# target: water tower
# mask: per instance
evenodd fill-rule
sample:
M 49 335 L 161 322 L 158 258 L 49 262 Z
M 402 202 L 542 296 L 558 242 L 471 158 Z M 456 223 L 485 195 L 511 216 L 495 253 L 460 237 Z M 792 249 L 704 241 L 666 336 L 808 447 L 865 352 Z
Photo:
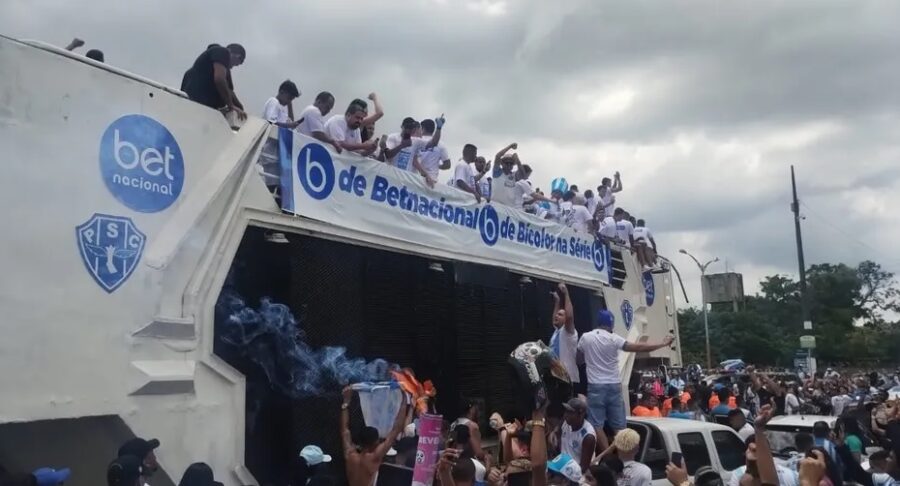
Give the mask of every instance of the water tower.
M 742 274 L 733 272 L 724 272 L 726 273 L 708 274 L 704 276 L 702 281 L 704 301 L 714 306 L 730 303 L 734 311 L 738 312 L 738 304 L 744 302 L 744 298 L 743 279 Z

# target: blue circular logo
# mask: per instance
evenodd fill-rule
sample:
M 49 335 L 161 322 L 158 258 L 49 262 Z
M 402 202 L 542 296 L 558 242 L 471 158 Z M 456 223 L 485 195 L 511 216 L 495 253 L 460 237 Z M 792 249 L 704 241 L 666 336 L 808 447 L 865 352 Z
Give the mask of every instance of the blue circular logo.
M 599 272 L 604 272 L 606 267 L 606 254 L 605 247 L 599 240 L 595 239 L 592 246 L 592 258 L 595 269 Z
M 324 146 L 316 143 L 309 143 L 300 150 L 297 157 L 297 173 L 301 184 L 309 196 L 315 199 L 320 200 L 327 198 L 333 190 L 335 182 L 335 175 L 334 164 L 330 154 Z
M 628 300 L 624 300 L 622 303 L 620 308 L 626 330 L 630 330 L 633 322 L 634 315 L 634 311 L 632 306 Z
M 643 272 L 642 278 L 645 291 L 646 302 L 648 307 L 653 305 L 655 298 L 655 285 L 653 277 L 651 271 Z
M 132 210 L 145 213 L 159 212 L 173 204 L 180 195 L 184 182 L 184 158 L 174 137 L 162 124 L 151 118 L 137 113 L 120 117 L 109 125 L 101 137 L 99 159 L 101 174 L 107 188 L 117 200 Z
M 484 243 L 492 247 L 498 240 L 499 236 L 499 217 L 497 212 L 491 205 L 487 205 L 479 212 L 478 225 L 481 237 Z

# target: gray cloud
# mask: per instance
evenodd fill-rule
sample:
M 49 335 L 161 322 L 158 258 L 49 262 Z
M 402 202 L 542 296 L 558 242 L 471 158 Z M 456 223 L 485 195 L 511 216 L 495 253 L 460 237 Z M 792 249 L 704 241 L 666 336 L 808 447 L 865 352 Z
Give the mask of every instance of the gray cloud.
M 297 81 L 304 94 L 298 104 L 305 105 L 322 89 L 335 93 L 339 112 L 349 100 L 377 90 L 389 111 L 378 131 L 392 131 L 404 116 L 448 115 L 445 140 L 452 155 L 458 154 L 463 143 L 474 142 L 487 156 L 511 141 L 520 142 L 520 155 L 536 169 L 535 182 L 545 188 L 552 177 L 563 176 L 587 189 L 618 169 L 626 182 L 619 204 L 650 220 L 665 253 L 672 255 L 688 279 L 696 279 L 692 263 L 676 253 L 682 245 L 698 255 L 728 258 L 730 267 L 746 273 L 745 286 L 752 291 L 759 277 L 773 272 L 796 273 L 789 191 L 789 165 L 796 165 L 805 206 L 811 211 L 804 223 L 809 261 L 876 259 L 900 267 L 900 256 L 890 263 L 892 240 L 899 238 L 900 170 L 896 127 L 900 118 L 900 68 L 894 51 L 900 43 L 900 3 L 874 1 L 804 0 L 785 2 L 770 0 L 738 4 L 708 0 L 692 2 L 654 2 L 501 0 L 265 1 L 66 2 L 57 0 L 10 0 L 0 3 L 0 33 L 65 45 L 73 35 L 106 52 L 108 62 L 177 87 L 185 69 L 208 43 L 238 41 L 248 47 L 248 62 L 233 73 L 239 95 L 254 112 L 285 77 Z

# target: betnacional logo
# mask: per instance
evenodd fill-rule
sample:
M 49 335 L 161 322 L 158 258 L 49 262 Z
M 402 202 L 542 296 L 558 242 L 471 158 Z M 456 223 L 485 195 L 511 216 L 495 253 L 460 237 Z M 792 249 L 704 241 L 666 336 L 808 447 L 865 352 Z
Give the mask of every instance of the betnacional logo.
M 309 196 L 317 200 L 322 200 L 328 197 L 334 188 L 335 182 L 335 172 L 334 163 L 328 151 L 324 146 L 314 143 L 309 143 L 300 150 L 297 157 L 297 173 L 301 184 Z
M 620 308 L 623 319 L 624 324 L 626 328 L 626 332 L 629 331 L 633 323 L 634 316 L 634 312 L 633 308 L 631 304 L 628 300 L 624 300 L 622 303 Z
M 174 137 L 162 124 L 151 118 L 137 113 L 120 117 L 109 125 L 101 138 L 99 160 L 102 177 L 108 189 L 117 200 L 134 211 L 145 213 L 159 212 L 171 206 L 180 195 L 184 182 L 184 158 Z
M 655 300 L 655 285 L 652 272 L 647 271 L 642 274 L 643 287 L 644 285 L 646 302 L 648 307 L 652 306 Z
M 130 277 L 140 260 L 146 239 L 145 235 L 139 231 L 130 218 L 95 213 L 88 221 L 76 227 L 76 234 L 79 251 L 86 268 L 95 281 L 108 293 L 112 293 Z

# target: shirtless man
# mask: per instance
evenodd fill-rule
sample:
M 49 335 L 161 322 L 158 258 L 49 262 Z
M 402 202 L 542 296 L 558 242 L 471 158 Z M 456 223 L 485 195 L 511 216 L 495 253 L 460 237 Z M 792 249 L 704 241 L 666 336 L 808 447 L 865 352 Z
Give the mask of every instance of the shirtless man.
M 341 416 L 341 433 L 346 466 L 346 472 L 349 486 L 373 486 L 378 471 L 384 458 L 403 429 L 408 407 L 405 396 L 396 418 L 393 427 L 383 442 L 379 443 L 379 433 L 374 427 L 365 427 L 359 437 L 360 443 L 358 447 L 352 443 L 351 435 L 349 429 L 349 413 L 348 409 L 354 393 L 350 387 L 346 387 L 343 391 L 343 400 Z

